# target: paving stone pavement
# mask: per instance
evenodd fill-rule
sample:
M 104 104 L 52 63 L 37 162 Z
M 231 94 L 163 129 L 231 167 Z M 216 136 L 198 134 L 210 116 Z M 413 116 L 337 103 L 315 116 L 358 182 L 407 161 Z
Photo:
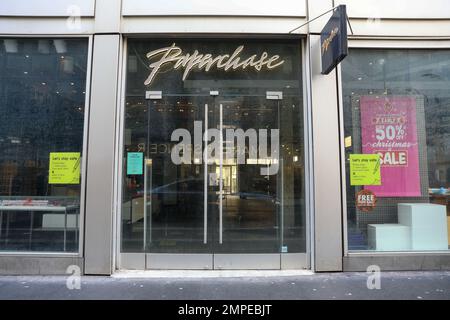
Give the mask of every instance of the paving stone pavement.
M 258 300 L 280 300 L 343 299 L 353 299 L 422 300 L 431 299 L 450 300 L 450 272 L 382 272 L 380 278 L 380 289 L 367 289 L 368 273 L 320 273 L 308 275 L 286 276 L 226 277 L 188 278 L 166 277 L 157 278 L 153 277 L 147 278 L 95 276 L 81 276 L 80 289 L 68 289 L 67 283 L 72 284 L 76 283 L 63 276 L 0 276 L 0 299 L 38 300 L 43 299 L 104 299 L 111 300 L 122 299 L 177 300 L 239 300 L 243 299 Z

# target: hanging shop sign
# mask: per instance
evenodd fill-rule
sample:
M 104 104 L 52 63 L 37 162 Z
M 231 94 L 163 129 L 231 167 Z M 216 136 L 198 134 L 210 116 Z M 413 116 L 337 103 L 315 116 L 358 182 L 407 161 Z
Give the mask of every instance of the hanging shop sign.
M 230 71 L 252 69 L 258 72 L 264 69 L 269 70 L 279 67 L 284 63 L 284 60 L 280 60 L 280 55 L 274 55 L 270 56 L 266 51 L 261 54 L 255 54 L 248 56 L 242 56 L 244 49 L 243 45 L 237 47 L 235 51 L 231 54 L 225 54 L 214 56 L 208 53 L 200 53 L 197 49 L 192 53 L 184 53 L 182 49 L 174 43 L 170 46 L 161 48 L 150 52 L 145 55 L 150 60 L 159 59 L 149 64 L 151 70 L 150 74 L 143 84 L 147 85 L 151 85 L 159 72 L 165 67 L 164 70 L 170 65 L 175 70 L 182 68 L 185 69 L 181 80 L 185 81 L 192 69 L 203 70 L 207 72 L 214 68 L 218 70 Z
M 360 211 L 367 212 L 371 211 L 375 208 L 377 200 L 376 196 L 371 190 L 363 189 L 356 194 L 356 206 Z
M 339 5 L 321 32 L 321 50 L 322 70 L 322 74 L 329 74 L 337 65 L 340 62 L 348 55 L 347 32 L 347 24 L 346 5 Z
M 369 188 L 379 197 L 412 197 L 421 196 L 419 166 L 419 156 L 416 113 L 416 97 L 402 96 L 360 96 L 362 152 L 366 154 L 376 154 L 380 155 L 381 177 L 381 185 Z

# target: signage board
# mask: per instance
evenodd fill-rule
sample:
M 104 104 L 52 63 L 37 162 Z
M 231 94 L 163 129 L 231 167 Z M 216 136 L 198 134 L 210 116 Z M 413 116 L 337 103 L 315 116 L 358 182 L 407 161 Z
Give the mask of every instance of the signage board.
M 50 152 L 49 175 L 49 184 L 80 184 L 80 162 L 81 158 L 79 152 Z
M 127 175 L 142 175 L 143 173 L 143 153 L 141 152 L 128 152 L 127 155 Z
M 332 16 L 322 30 L 320 35 L 321 43 L 322 74 L 329 74 L 337 65 L 340 62 L 348 55 L 347 32 L 347 24 L 346 5 L 339 5 L 334 11 Z
M 380 166 L 380 156 L 377 154 L 350 154 L 350 185 L 354 186 L 357 185 L 381 185 Z
M 380 155 L 381 177 L 381 185 L 369 188 L 379 197 L 416 197 L 421 195 L 419 167 L 419 155 L 416 113 L 416 98 L 408 96 L 360 96 L 361 125 L 362 152 L 366 154 L 376 154 Z

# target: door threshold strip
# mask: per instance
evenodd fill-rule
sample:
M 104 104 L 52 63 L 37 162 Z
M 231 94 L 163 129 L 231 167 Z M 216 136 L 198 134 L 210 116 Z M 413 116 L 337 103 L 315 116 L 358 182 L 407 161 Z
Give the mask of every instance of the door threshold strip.
M 303 276 L 312 275 L 315 273 L 310 270 L 119 270 L 111 275 L 111 277 L 118 278 L 211 278 L 254 277 L 273 277 L 296 276 Z

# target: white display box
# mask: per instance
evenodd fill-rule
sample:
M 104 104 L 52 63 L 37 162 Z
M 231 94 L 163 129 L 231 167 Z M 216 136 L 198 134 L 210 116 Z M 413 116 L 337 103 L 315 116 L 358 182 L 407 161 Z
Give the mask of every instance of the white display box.
M 410 242 L 410 228 L 407 226 L 396 224 L 368 224 L 368 244 L 370 250 L 385 251 L 403 251 L 411 249 Z
M 411 231 L 411 250 L 448 250 L 447 226 L 446 207 L 442 205 L 426 203 L 398 203 L 398 220 L 400 224 L 410 227 Z
M 42 228 L 64 228 L 65 226 L 65 218 L 64 214 L 44 214 L 43 217 L 42 224 Z M 78 226 L 78 215 L 76 214 L 67 214 L 67 229 L 73 228 L 77 228 Z

